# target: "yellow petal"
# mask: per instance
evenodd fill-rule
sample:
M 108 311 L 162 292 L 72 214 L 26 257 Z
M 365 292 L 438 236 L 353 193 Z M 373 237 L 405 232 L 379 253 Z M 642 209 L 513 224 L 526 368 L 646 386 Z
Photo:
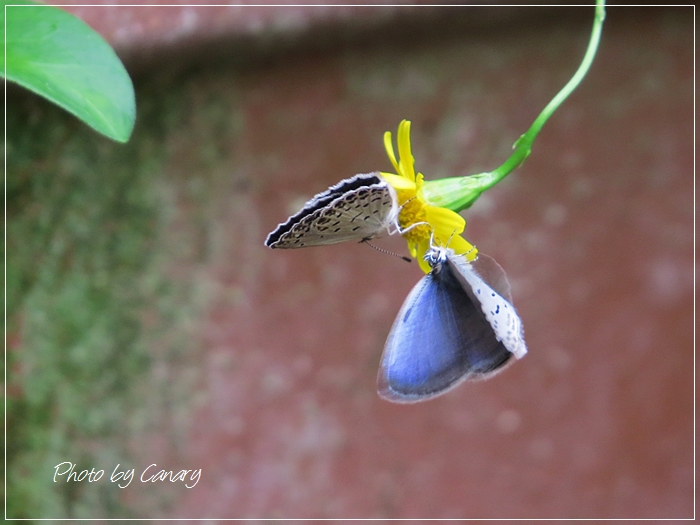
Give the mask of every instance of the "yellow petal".
M 429 264 L 424 257 L 429 249 L 430 245 L 429 239 L 421 240 L 417 245 L 417 254 L 413 256 L 416 257 L 418 261 L 420 267 L 426 274 L 430 273 L 431 269 Z
M 399 160 L 402 168 L 400 174 L 412 181 L 415 181 L 414 160 L 411 152 L 410 135 L 410 121 L 404 120 L 399 125 L 397 141 L 398 142 Z
M 391 138 L 391 132 L 387 131 L 384 135 L 384 143 L 385 149 L 389 158 L 397 172 L 400 173 L 399 165 L 398 164 L 395 155 Z
M 416 190 L 416 186 L 414 182 L 410 181 L 407 179 L 398 175 L 382 172 L 380 172 L 381 177 L 385 179 L 389 184 L 399 191 L 409 191 L 415 194 Z
M 422 189 L 424 182 L 424 178 L 422 173 L 417 173 L 415 178 L 416 192 L 419 193 L 423 201 L 425 201 L 422 194 Z
M 445 208 L 425 204 L 426 220 L 433 228 L 433 234 L 435 242 L 441 242 L 443 246 L 447 243 L 451 236 L 456 236 L 460 234 L 464 231 L 465 223 L 465 219 L 455 212 Z

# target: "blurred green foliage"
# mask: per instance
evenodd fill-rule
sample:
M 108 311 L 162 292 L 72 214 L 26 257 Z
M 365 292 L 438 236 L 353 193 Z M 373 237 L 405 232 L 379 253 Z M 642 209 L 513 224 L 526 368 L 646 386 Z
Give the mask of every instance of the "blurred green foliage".
M 153 347 L 152 340 L 174 323 L 178 302 L 173 285 L 162 276 L 157 244 L 166 211 L 158 185 L 164 148 L 154 146 L 153 136 L 122 147 L 86 130 L 53 106 L 16 90 L 8 102 L 7 129 L 7 204 L 8 416 L 7 515 L 14 518 L 68 518 L 131 517 L 130 510 L 119 501 L 120 494 L 107 479 L 116 463 L 129 464 L 129 444 L 135 434 L 147 432 L 152 418 L 148 412 Z M 53 483 L 54 466 L 63 461 L 78 463 L 78 469 L 105 468 L 105 479 L 99 483 Z

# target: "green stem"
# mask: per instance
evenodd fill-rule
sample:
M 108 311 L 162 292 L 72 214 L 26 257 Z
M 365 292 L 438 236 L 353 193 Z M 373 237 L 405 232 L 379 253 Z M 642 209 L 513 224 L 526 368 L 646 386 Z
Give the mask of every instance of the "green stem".
M 535 139 L 546 122 L 556 110 L 578 86 L 589 70 L 598 48 L 605 14 L 605 0 L 596 0 L 596 8 L 592 31 L 587 51 L 577 71 L 570 80 L 550 102 L 539 115 L 525 134 L 520 137 L 514 144 L 514 152 L 502 165 L 493 171 L 464 177 L 458 177 L 425 182 L 424 191 L 426 199 L 434 205 L 443 206 L 458 212 L 471 206 L 482 192 L 490 188 L 499 182 L 524 162 L 530 154 Z

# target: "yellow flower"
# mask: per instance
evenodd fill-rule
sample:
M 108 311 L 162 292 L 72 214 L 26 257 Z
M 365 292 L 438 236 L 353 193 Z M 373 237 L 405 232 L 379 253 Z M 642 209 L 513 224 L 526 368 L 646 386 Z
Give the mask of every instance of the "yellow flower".
M 464 254 L 469 261 L 475 260 L 477 253 L 476 248 L 460 236 L 465 226 L 465 220 L 455 212 L 445 208 L 428 204 L 423 194 L 423 174 L 414 172 L 414 160 L 411 152 L 410 137 L 410 121 L 404 120 L 399 125 L 397 138 L 399 157 L 397 162 L 392 142 L 391 132 L 387 131 L 384 136 L 385 149 L 397 173 L 393 174 L 381 172 L 381 174 L 396 191 L 400 210 L 398 220 L 402 235 L 406 239 L 411 255 L 417 259 L 422 270 L 426 273 L 430 273 L 430 267 L 424 256 L 430 247 L 431 237 L 434 244 L 451 248 L 458 254 Z

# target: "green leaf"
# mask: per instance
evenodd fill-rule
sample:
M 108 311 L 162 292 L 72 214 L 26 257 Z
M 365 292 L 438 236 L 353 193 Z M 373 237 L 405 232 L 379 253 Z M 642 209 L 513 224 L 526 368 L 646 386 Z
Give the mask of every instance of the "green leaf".
M 99 132 L 119 142 L 126 142 L 131 134 L 135 119 L 135 102 L 133 85 L 129 76 L 116 54 L 103 38 L 78 18 L 56 7 L 37 4 L 24 0 L 4 0 L 3 25 L 6 29 L 4 73 L 7 79 L 13 81 L 53 102 L 71 113 Z

